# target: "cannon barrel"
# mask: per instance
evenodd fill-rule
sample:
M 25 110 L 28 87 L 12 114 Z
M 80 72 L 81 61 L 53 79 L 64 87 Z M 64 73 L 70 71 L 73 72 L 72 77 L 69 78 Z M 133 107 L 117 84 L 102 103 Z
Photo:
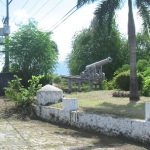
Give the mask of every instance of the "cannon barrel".
M 94 67 L 96 67 L 96 68 L 100 67 L 105 64 L 112 62 L 112 61 L 111 57 L 109 57 L 107 58 L 102 60 L 94 63 L 86 66 L 86 70 L 90 69 Z

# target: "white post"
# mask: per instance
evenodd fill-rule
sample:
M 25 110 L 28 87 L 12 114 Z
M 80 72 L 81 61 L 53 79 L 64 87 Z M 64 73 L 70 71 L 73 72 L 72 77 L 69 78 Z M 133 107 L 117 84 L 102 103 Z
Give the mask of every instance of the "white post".
M 146 121 L 150 121 L 150 102 L 146 102 L 145 105 L 145 119 Z
M 78 109 L 78 102 L 76 98 L 63 98 L 63 109 L 66 111 L 74 111 Z

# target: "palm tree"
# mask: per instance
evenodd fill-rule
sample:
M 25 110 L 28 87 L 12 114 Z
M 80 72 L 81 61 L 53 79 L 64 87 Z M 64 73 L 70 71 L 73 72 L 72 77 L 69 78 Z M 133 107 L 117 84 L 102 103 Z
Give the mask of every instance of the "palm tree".
M 133 1 L 133 0 L 128 0 L 128 10 L 129 8 L 128 17 L 128 46 L 130 57 L 130 99 L 131 101 L 135 101 L 139 100 L 138 87 L 137 77 L 136 66 L 136 41 L 135 28 L 132 5 Z M 125 0 L 99 0 L 100 2 L 100 3 L 96 9 L 95 13 L 97 21 L 100 24 L 98 25 L 103 24 L 103 21 L 107 21 L 109 29 L 110 27 L 111 29 L 111 24 L 113 20 L 113 18 L 115 14 L 115 10 L 121 8 L 122 4 L 124 4 Z M 149 32 L 150 26 L 150 0 L 134 0 L 136 5 L 139 11 L 140 16 L 143 18 L 143 22 L 144 28 L 145 31 Z M 77 5 L 78 8 L 86 4 L 95 2 L 98 0 L 78 0 Z

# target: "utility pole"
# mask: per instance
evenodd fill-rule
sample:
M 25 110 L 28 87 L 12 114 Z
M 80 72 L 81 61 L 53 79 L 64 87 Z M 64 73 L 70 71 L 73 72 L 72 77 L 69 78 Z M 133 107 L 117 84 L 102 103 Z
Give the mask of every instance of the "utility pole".
M 10 32 L 9 21 L 9 6 L 12 1 L 13 0 L 8 1 L 10 0 L 6 0 L 6 17 L 3 22 L 3 28 L 5 39 L 5 62 L 3 70 L 3 72 L 9 72 L 9 36 Z

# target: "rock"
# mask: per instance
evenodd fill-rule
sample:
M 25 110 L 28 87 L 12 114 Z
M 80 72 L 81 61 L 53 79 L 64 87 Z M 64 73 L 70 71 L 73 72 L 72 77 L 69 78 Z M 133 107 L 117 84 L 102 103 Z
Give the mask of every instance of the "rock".
M 45 85 L 45 86 L 41 88 L 41 89 L 37 91 L 37 101 L 38 105 L 46 105 L 56 103 L 62 100 L 63 96 L 63 91 L 60 89 L 54 86 L 50 85 Z

